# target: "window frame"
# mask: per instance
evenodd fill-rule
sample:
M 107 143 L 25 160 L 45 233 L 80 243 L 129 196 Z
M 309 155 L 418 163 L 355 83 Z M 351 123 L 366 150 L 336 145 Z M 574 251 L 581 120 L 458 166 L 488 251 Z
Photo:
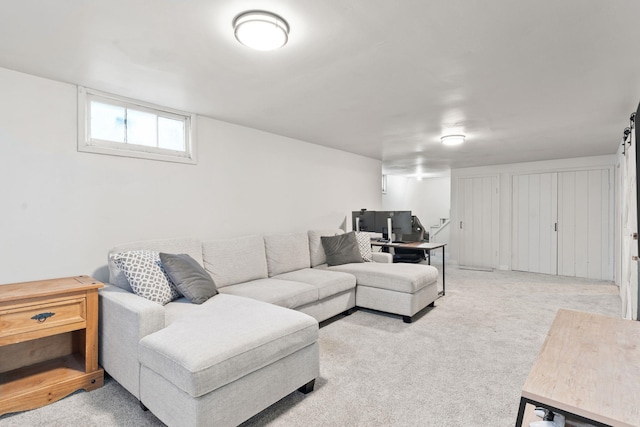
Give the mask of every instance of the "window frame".
M 146 159 L 191 164 L 197 164 L 196 147 L 196 134 L 197 116 L 194 114 L 103 92 L 78 86 L 78 135 L 77 148 L 79 152 L 84 152 Z M 90 138 L 90 101 L 96 101 L 129 109 L 153 114 L 160 117 L 184 121 L 185 133 L 185 151 L 176 150 Z

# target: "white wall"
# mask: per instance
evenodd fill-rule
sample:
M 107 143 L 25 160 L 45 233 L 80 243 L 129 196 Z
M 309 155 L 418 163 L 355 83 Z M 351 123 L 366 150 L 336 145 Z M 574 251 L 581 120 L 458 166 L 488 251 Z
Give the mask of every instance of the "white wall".
M 579 170 L 583 170 L 591 168 L 597 168 L 610 169 L 611 197 L 611 213 L 610 218 L 614 218 L 613 212 L 614 178 L 613 170 L 616 163 L 616 155 L 611 155 L 533 162 L 458 169 L 451 170 L 451 213 L 452 223 L 456 225 L 459 221 L 458 204 L 458 181 L 459 177 L 498 176 L 499 200 L 498 221 L 499 225 L 498 264 L 498 268 L 506 270 L 511 269 L 511 243 L 512 239 L 511 214 L 512 178 L 513 174 Z M 458 229 L 454 226 L 451 230 L 450 261 L 455 264 L 458 259 Z M 610 226 L 612 235 L 614 228 L 613 222 Z M 614 248 L 613 244 L 609 247 Z
M 0 69 L 0 249 L 0 284 L 82 274 L 94 275 L 99 280 L 107 280 L 104 268 L 108 249 L 116 244 L 137 240 L 189 236 L 199 238 L 232 237 L 256 233 L 304 231 L 310 228 L 338 228 L 346 219 L 350 228 L 350 212 L 361 208 L 380 209 L 380 161 L 203 117 L 198 118 L 198 165 L 191 165 L 77 152 L 77 91 L 76 86 Z
M 439 224 L 441 218 L 449 218 L 451 200 L 450 196 L 451 194 L 450 189 L 451 181 L 449 177 L 427 178 L 420 181 L 414 178 L 398 176 L 387 175 L 387 193 L 382 196 L 382 210 L 411 210 L 413 214 L 417 216 L 428 232 L 430 226 Z

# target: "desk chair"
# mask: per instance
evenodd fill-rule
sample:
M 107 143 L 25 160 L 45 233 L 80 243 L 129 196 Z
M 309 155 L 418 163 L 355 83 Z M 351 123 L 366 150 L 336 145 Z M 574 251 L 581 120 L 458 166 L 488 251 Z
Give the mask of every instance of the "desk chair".
M 393 262 L 418 263 L 426 259 L 426 251 L 400 248 L 394 248 L 394 253 Z M 417 216 L 412 216 L 412 234 L 403 234 L 400 240 L 404 242 L 419 242 L 428 241 L 428 235 Z M 426 233 L 426 239 L 424 238 Z

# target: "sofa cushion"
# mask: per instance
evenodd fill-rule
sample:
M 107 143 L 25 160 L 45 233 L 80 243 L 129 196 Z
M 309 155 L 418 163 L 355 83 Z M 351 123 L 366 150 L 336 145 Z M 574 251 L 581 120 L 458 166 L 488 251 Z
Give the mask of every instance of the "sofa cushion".
M 312 285 L 318 289 L 318 298 L 321 300 L 355 288 L 356 284 L 356 279 L 353 275 L 341 272 L 308 268 L 274 276 L 273 279 L 294 281 Z
M 353 263 L 358 263 L 363 262 L 362 256 L 358 247 L 357 239 L 354 232 L 351 232 L 340 235 L 334 236 L 322 236 L 321 241 L 327 257 L 327 265 L 332 266 Z
M 285 234 L 280 234 L 264 235 L 264 241 L 269 277 L 288 272 L 310 267 L 310 260 L 308 238 L 306 233 L 289 233 Z
M 143 249 L 169 253 L 183 253 L 188 254 L 193 258 L 201 265 L 203 265 L 202 254 L 202 245 L 199 240 L 188 238 L 183 238 L 179 239 L 167 239 L 133 242 L 119 245 L 111 249 L 108 255 L 109 283 L 133 293 L 133 291 L 124 273 L 115 263 L 110 256 L 116 253 L 134 250 L 141 250 Z
M 207 241 L 202 244 L 205 268 L 211 275 L 218 289 L 235 284 L 268 277 L 267 265 L 264 242 L 262 236 L 254 235 L 236 238 Z
M 179 318 L 183 316 L 188 316 L 192 311 L 197 309 L 200 305 L 191 303 L 186 297 L 181 297 L 169 303 L 164 306 L 164 326 L 167 326 L 175 321 Z
M 151 301 L 164 305 L 177 298 L 180 297 L 180 293 L 168 276 L 162 265 L 157 251 L 143 250 L 132 250 L 113 254 L 109 257 L 119 269 L 123 272 L 135 294 Z
M 196 304 L 201 304 L 218 293 L 215 283 L 210 276 L 200 264 L 187 254 L 172 254 L 160 253 L 159 255 L 163 268 L 175 286 L 177 287 L 181 294 L 188 298 L 189 301 Z
M 201 396 L 232 382 L 316 342 L 318 337 L 318 324 L 315 319 L 302 313 L 251 299 L 221 294 L 196 307 L 189 315 L 181 317 L 165 328 L 143 338 L 139 345 L 139 359 L 141 364 L 162 376 L 189 395 L 195 397 Z
M 220 293 L 246 297 L 288 308 L 294 309 L 303 305 L 316 302 L 319 294 L 318 289 L 312 285 L 298 282 L 269 278 L 267 279 L 260 279 L 248 282 L 238 284 L 220 289 Z
M 356 280 L 358 285 L 384 289 L 412 294 L 437 280 L 438 276 L 438 271 L 435 267 L 427 265 L 399 263 L 394 264 L 378 263 L 373 262 L 371 263 L 360 263 L 339 265 L 327 268 L 331 271 L 339 271 L 352 274 L 356 276 Z
M 319 265 L 326 264 L 326 254 L 322 246 L 321 239 L 322 236 L 333 236 L 345 233 L 340 229 L 334 229 L 332 230 L 309 230 L 308 234 L 310 257 L 311 267 L 315 267 Z

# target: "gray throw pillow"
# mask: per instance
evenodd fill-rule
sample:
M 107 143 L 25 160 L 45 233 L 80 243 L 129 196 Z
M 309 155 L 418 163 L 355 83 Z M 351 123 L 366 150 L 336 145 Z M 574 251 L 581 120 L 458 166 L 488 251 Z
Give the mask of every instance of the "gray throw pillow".
M 163 267 L 169 277 L 183 295 L 193 303 L 197 304 L 201 304 L 218 293 L 217 288 L 213 280 L 209 274 L 197 261 L 187 254 L 172 254 L 160 253 L 160 259 Z
M 322 236 L 321 240 L 326 256 L 328 265 L 331 266 L 353 263 L 362 263 L 363 259 L 360 252 L 356 236 L 354 232 L 350 232 L 341 235 L 331 236 Z

